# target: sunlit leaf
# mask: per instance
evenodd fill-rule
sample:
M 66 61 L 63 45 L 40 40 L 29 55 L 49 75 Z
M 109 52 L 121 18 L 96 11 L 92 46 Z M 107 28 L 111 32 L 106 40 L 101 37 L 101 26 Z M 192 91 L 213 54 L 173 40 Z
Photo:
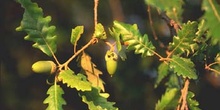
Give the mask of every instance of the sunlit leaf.
M 181 75 L 183 76 L 181 77 L 192 79 L 197 79 L 197 75 L 195 71 L 194 63 L 189 59 L 180 57 L 174 55 L 170 61 L 170 66 L 176 74 L 180 76 Z
M 128 47 L 126 48 L 130 50 L 134 50 L 135 52 L 135 54 L 140 54 L 143 56 L 141 57 L 152 56 L 154 55 L 155 48 L 152 43 L 148 40 L 148 36 L 146 34 L 143 36 L 141 36 L 141 35 L 136 24 L 132 25 L 123 23 L 116 21 L 114 21 L 113 28 L 115 30 L 114 32 L 120 33 L 121 37 L 121 40 L 126 43 Z
M 182 11 L 183 13 L 182 5 L 184 4 L 183 0 L 169 0 L 169 2 L 168 2 L 165 0 L 145 0 L 145 3 L 155 7 L 161 11 L 165 11 L 168 16 L 175 21 L 179 23 L 181 23 L 182 19 Z
M 196 43 L 194 39 L 196 38 L 197 26 L 199 25 L 195 22 L 192 22 L 188 21 L 187 24 L 183 24 L 182 29 L 178 31 L 177 36 L 174 36 L 173 38 L 173 42 L 169 44 L 169 49 L 173 51 L 175 55 L 176 54 L 179 54 L 186 53 L 186 55 L 188 55 L 192 52 L 193 52 L 198 48 L 198 44 Z
M 83 76 L 85 75 L 78 73 L 76 76 L 72 70 L 62 70 L 59 74 L 58 78 L 61 79 L 64 84 L 66 83 L 67 85 L 68 86 L 72 88 L 76 88 L 79 92 L 79 90 L 82 91 L 91 91 L 92 88 L 91 83 L 86 80 L 86 76 Z
M 53 85 L 48 89 L 47 94 L 49 95 L 43 102 L 44 104 L 48 104 L 48 106 L 46 110 L 63 110 L 62 105 L 66 105 L 66 101 L 63 99 L 62 94 L 64 94 L 64 92 L 62 88 L 58 85 L 55 84 Z
M 94 36 L 100 39 L 106 39 L 107 37 L 106 33 L 102 24 L 100 23 L 98 23 L 95 28 L 95 31 Z
M 70 40 L 73 45 L 76 45 L 77 42 L 81 36 L 82 32 L 83 34 L 84 28 L 83 26 L 78 26 L 73 29 L 72 30 L 71 36 L 71 40 Z
M 117 110 L 119 109 L 113 106 L 115 103 L 116 102 L 111 102 L 107 101 L 107 99 L 100 94 L 98 89 L 96 88 L 92 88 L 92 91 L 90 91 L 80 92 L 80 96 L 82 97 L 82 101 L 86 103 L 88 106 L 89 110 Z
M 167 64 L 164 62 L 160 64 L 158 68 L 158 74 L 155 84 L 155 88 L 158 86 L 162 79 L 166 77 L 167 76 L 169 72 L 169 68 L 168 64 Z
M 28 35 L 23 39 L 35 42 L 32 46 L 39 49 L 43 52 L 49 56 L 53 55 L 51 54 L 54 53 L 55 53 L 57 48 L 56 43 L 56 38 L 57 38 L 55 34 L 55 26 L 49 26 L 50 20 L 51 22 L 51 16 L 43 17 L 43 13 L 41 7 L 40 9 L 36 3 L 33 3 L 29 0 L 18 0 L 18 1 L 22 6 L 25 10 L 23 16 L 23 18 L 19 27 L 16 28 L 17 31 L 25 31 Z
M 202 8 L 205 12 L 203 16 L 202 17 L 204 20 L 205 18 L 205 26 L 203 28 L 204 30 L 208 30 L 208 32 L 207 36 L 210 37 L 211 37 L 212 44 L 215 44 L 220 43 L 220 30 L 219 32 L 220 26 L 220 5 L 215 1 L 217 0 L 203 0 L 202 4 Z
M 175 106 L 176 107 L 178 103 L 178 98 L 179 96 L 178 91 L 179 93 L 178 89 L 174 88 L 170 89 L 167 89 L 165 93 L 162 97 L 160 101 L 158 101 L 158 103 L 156 105 L 155 110 L 174 110 Z
M 101 90 L 105 91 L 104 84 L 104 82 L 100 79 L 99 75 L 103 73 L 95 67 L 97 66 L 91 61 L 91 57 L 87 54 L 86 54 L 84 51 L 80 59 L 80 64 L 82 68 L 87 76 L 87 78 L 92 84 L 92 86 L 96 87 L 100 87 L 101 89 Z

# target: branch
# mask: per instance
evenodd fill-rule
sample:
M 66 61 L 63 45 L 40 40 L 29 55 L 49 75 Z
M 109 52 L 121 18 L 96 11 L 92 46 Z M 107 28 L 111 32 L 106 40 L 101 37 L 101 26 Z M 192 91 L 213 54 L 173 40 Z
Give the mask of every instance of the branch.
M 190 81 L 189 83 L 189 79 L 186 79 L 185 84 L 184 82 L 184 86 L 181 91 L 181 95 L 179 101 L 178 100 L 179 104 L 180 105 L 178 105 L 176 110 L 188 110 L 187 101 L 187 97 L 189 85 Z
M 59 67 L 61 69 L 63 67 L 67 68 L 67 65 L 77 56 L 87 48 L 91 45 L 97 43 L 98 41 L 98 39 L 94 37 L 90 40 L 90 41 L 79 50 L 70 58 L 63 64 Z

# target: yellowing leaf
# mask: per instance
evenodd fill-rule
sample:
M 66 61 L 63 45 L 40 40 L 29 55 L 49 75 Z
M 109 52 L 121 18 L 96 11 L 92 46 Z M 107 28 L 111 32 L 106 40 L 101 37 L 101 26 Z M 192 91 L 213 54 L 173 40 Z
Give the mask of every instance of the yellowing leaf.
M 105 91 L 103 83 L 104 83 L 99 77 L 100 73 L 101 74 L 103 73 L 95 67 L 97 66 L 91 61 L 91 57 L 84 52 L 83 53 L 80 60 L 80 64 L 86 75 L 87 75 L 87 79 L 92 83 L 92 86 L 96 87 L 100 87 L 101 89 L 101 90 Z

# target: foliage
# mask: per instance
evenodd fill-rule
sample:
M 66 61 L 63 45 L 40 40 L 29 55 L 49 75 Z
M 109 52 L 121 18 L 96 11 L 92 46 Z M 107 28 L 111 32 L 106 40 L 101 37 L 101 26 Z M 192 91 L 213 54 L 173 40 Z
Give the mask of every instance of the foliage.
M 63 90 L 59 85 L 55 84 L 53 85 L 48 89 L 47 94 L 49 94 L 49 96 L 45 99 L 43 103 L 46 104 L 48 104 L 47 110 L 63 110 L 62 107 L 62 105 L 66 105 L 66 101 L 62 98 L 62 94 L 64 94 L 64 91 Z
M 57 48 L 56 43 L 55 26 L 48 26 L 51 20 L 51 16 L 43 17 L 43 10 L 38 7 L 37 3 L 33 3 L 29 0 L 17 0 L 25 10 L 20 26 L 15 29 L 18 31 L 24 31 L 28 34 L 25 38 L 25 40 L 33 41 L 34 43 L 33 47 L 37 48 L 47 55 L 54 58 L 56 64 L 56 70 L 50 74 L 54 74 L 54 82 L 47 92 L 48 96 L 43 103 L 48 105 L 47 110 L 62 110 L 62 106 L 66 104 L 66 101 L 62 98 L 63 90 L 58 83 L 60 82 L 68 87 L 77 91 L 83 102 L 87 104 L 89 109 L 94 110 L 115 110 L 119 108 L 114 107 L 115 102 L 109 102 L 108 100 L 109 94 L 105 92 L 104 82 L 100 77 L 103 73 L 97 68 L 96 64 L 92 62 L 91 57 L 84 50 L 92 45 L 98 43 L 98 41 L 102 41 L 111 48 L 105 54 L 106 67 L 110 75 L 114 74 L 117 68 L 117 56 L 120 56 L 123 61 L 126 61 L 126 53 L 129 51 L 134 51 L 134 54 L 140 54 L 142 58 L 156 56 L 160 62 L 157 66 L 158 71 L 154 87 L 156 88 L 164 81 L 164 85 L 166 90 L 157 103 L 155 107 L 156 110 L 171 109 L 186 109 L 199 110 L 199 102 L 194 99 L 195 94 L 189 90 L 190 81 L 194 81 L 198 79 L 199 75 L 198 74 L 199 72 L 196 66 L 202 67 L 206 70 L 217 75 L 220 75 L 220 55 L 219 40 L 220 32 L 218 31 L 220 28 L 220 6 L 213 0 L 203 0 L 202 8 L 205 12 L 203 16 L 198 21 L 191 21 L 189 20 L 185 23 L 182 22 L 182 16 L 184 0 L 172 0 L 168 2 L 164 2 L 163 0 L 146 0 L 146 4 L 150 7 L 155 7 L 161 15 L 165 13 L 167 19 L 165 20 L 169 26 L 170 30 L 175 29 L 175 35 L 171 35 L 172 39 L 167 47 L 163 48 L 156 45 L 152 42 L 147 34 L 141 35 L 139 30 L 137 24 L 129 24 L 117 21 L 113 21 L 113 26 L 109 28 L 110 36 L 106 32 L 104 26 L 94 18 L 95 25 L 94 32 L 90 41 L 78 50 L 76 47 L 84 31 L 84 26 L 76 26 L 72 31 L 70 41 L 74 49 L 73 55 L 67 60 L 62 65 L 54 54 Z M 74 58 L 79 58 L 76 60 L 81 70 L 80 74 L 68 66 L 69 64 Z M 34 66 L 39 71 L 51 70 L 50 66 L 46 69 L 40 66 Z M 109 36 L 114 38 L 115 42 L 111 43 L 106 40 Z M 94 12 L 97 13 L 97 7 L 98 2 L 96 1 Z M 162 54 L 156 51 L 163 49 L 165 53 Z M 214 58 L 210 57 L 208 56 L 214 56 Z M 156 41 L 158 39 L 152 39 Z
M 183 11 L 182 6 L 184 4 L 183 0 L 172 0 L 168 2 L 163 0 L 145 0 L 146 4 L 148 4 L 155 7 L 161 11 L 165 11 L 168 16 L 172 19 L 178 22 L 179 23 L 183 22 L 182 21 L 182 17 L 181 16 Z
M 61 79 L 64 84 L 66 83 L 67 85 L 68 86 L 72 88 L 76 88 L 79 92 L 79 90 L 82 91 L 90 91 L 91 89 L 91 84 L 87 81 L 85 76 L 84 75 L 79 73 L 80 74 L 74 75 L 73 71 L 69 70 L 63 70 L 62 72 L 61 70 L 59 77 L 57 78 Z
M 178 94 L 179 96 L 178 91 L 178 89 L 174 88 L 170 89 L 169 88 L 163 96 L 162 95 L 161 101 L 158 101 L 157 105 L 156 103 L 156 107 L 155 110 L 166 110 L 164 109 L 168 110 L 166 109 L 171 109 L 177 106 Z
M 220 42 L 220 37 L 219 39 L 220 34 L 219 30 L 220 26 L 220 7 L 217 2 L 218 1 L 212 0 L 205 0 L 204 2 L 203 0 L 202 8 L 205 12 L 204 16 L 201 18 L 205 19 L 205 23 L 203 27 L 203 30 L 208 30 L 207 37 L 212 39 L 212 44 L 216 44 Z
M 28 35 L 23 39 L 28 40 L 35 42 L 33 45 L 33 47 L 37 48 L 44 52 L 46 54 L 50 56 L 54 53 L 56 52 L 56 43 L 55 26 L 49 26 L 49 22 L 51 21 L 51 16 L 43 17 L 43 13 L 41 7 L 40 9 L 36 3 L 33 3 L 29 0 L 18 0 L 18 1 L 22 6 L 25 10 L 23 17 L 23 19 L 20 26 L 15 29 L 18 31 L 25 31 Z
M 108 94 L 103 93 L 99 93 L 99 90 L 96 88 L 92 88 L 92 90 L 90 91 L 80 92 L 80 96 L 82 97 L 82 101 L 88 104 L 88 108 L 91 110 L 116 110 L 118 109 L 112 106 L 116 103 L 112 102 L 109 102 L 105 99 L 108 98 L 102 95 L 104 94 L 108 96 Z

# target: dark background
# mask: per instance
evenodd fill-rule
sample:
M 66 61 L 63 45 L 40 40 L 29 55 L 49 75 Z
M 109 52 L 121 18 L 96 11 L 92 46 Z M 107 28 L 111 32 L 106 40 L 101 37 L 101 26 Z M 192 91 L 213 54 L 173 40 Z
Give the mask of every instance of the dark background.
M 46 92 L 49 87 L 46 83 L 46 81 L 49 77 L 48 75 L 36 74 L 31 71 L 31 66 L 35 61 L 42 60 L 54 60 L 47 56 L 37 49 L 32 48 L 33 42 L 26 41 L 22 38 L 27 34 L 23 32 L 16 32 L 15 28 L 19 26 L 23 15 L 23 9 L 19 4 L 12 0 L 2 0 L 0 6 L 0 34 L 1 64 L 0 73 L 1 95 L 0 97 L 1 101 L 0 110 L 44 110 L 48 105 L 43 104 L 43 100 L 47 97 Z M 155 80 L 157 67 L 159 63 L 157 58 L 151 57 L 141 58 L 141 56 L 133 54 L 133 52 L 128 52 L 127 55 L 128 59 L 124 61 L 119 60 L 118 64 L 119 64 L 116 74 L 112 77 L 109 76 L 105 68 L 104 55 L 107 48 L 102 48 L 106 46 L 103 42 L 99 42 L 99 43 L 88 48 L 86 52 L 91 56 L 93 61 L 103 73 L 101 77 L 105 83 L 106 92 L 110 93 L 110 97 L 109 100 L 116 102 L 116 106 L 120 108 L 120 110 L 153 110 L 158 100 L 164 92 L 163 86 L 154 89 L 154 82 Z M 52 19 L 51 25 L 55 25 L 57 29 L 58 41 L 58 50 L 56 55 L 60 62 L 65 62 L 72 54 L 72 46 L 69 42 L 71 31 L 75 26 L 82 25 L 85 27 L 84 33 L 78 44 L 79 48 L 85 44 L 91 37 L 94 30 L 93 13 L 93 0 L 34 0 L 43 10 L 45 16 L 51 15 Z M 100 0 L 98 10 L 98 21 L 100 22 L 106 27 L 112 26 L 112 21 L 117 20 L 132 24 L 137 23 L 142 34 L 147 33 L 151 39 L 153 39 L 151 30 L 149 24 L 147 8 L 143 0 L 114 0 Z M 217 78 L 210 74 L 205 72 L 203 73 L 199 73 L 199 80 L 191 82 L 190 90 L 194 91 L 196 95 L 195 97 L 200 103 L 200 108 L 203 110 L 219 110 L 220 106 L 220 78 Z M 81 102 L 81 99 L 74 89 L 70 89 L 62 85 L 65 93 L 63 96 L 68 104 L 64 106 L 64 110 L 87 110 L 87 105 Z M 190 20 L 196 20 L 204 14 L 201 10 L 201 0 L 186 0 L 184 5 L 183 22 Z M 157 14 L 155 10 L 152 7 L 152 16 L 155 29 L 160 39 L 166 41 L 169 37 L 169 30 L 166 24 Z M 71 64 L 71 68 L 77 71 L 78 69 L 75 60 Z M 165 53 L 158 49 L 158 52 Z

